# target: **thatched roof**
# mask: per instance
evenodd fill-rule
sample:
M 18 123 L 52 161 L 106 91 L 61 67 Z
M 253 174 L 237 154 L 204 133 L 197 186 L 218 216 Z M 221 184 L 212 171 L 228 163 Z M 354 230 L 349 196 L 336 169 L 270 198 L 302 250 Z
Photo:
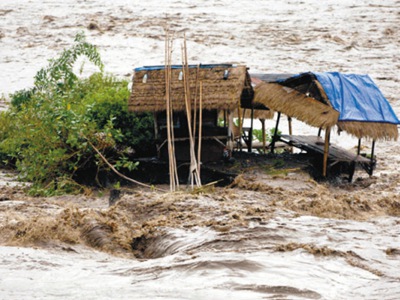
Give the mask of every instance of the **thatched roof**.
M 190 92 L 191 106 L 193 109 L 195 100 L 198 102 L 200 98 L 200 82 L 202 82 L 202 97 L 203 101 L 202 105 L 204 109 L 237 109 L 242 98 L 254 97 L 246 66 L 218 65 L 208 65 L 206 66 L 190 66 L 188 78 L 190 83 Z M 161 111 L 166 110 L 166 96 L 165 67 L 148 68 L 144 67 L 135 70 L 131 95 L 128 104 L 130 111 L 138 112 L 153 111 Z M 182 80 L 182 66 L 172 66 L 172 76 L 170 84 L 171 88 L 171 99 L 173 110 L 178 111 L 185 110 L 185 99 L 184 80 Z M 147 80 L 143 80 L 146 75 Z
M 354 120 L 347 118 L 334 108 L 332 104 L 333 99 L 329 99 L 326 91 L 320 81 L 322 74 L 327 74 L 330 76 L 342 76 L 342 74 L 336 73 L 331 74 L 325 73 L 317 73 L 318 77 L 312 73 L 304 73 L 299 75 L 290 77 L 283 76 L 279 83 L 263 82 L 258 84 L 254 89 L 255 93 L 254 102 L 260 102 L 272 109 L 298 119 L 312 126 L 323 128 L 331 127 L 337 125 L 339 129 L 345 131 L 358 138 L 370 138 L 374 140 L 384 139 L 388 140 L 392 139 L 397 140 L 398 136 L 398 130 L 395 115 L 390 121 L 382 120 L 377 121 L 366 118 L 361 120 Z M 357 92 L 366 94 L 372 104 L 364 103 L 364 98 L 360 99 L 359 106 L 364 106 L 368 105 L 368 111 L 371 114 L 380 109 L 388 107 L 390 114 L 390 106 L 387 101 L 379 91 L 370 78 L 365 75 L 357 75 L 351 74 L 351 79 L 359 85 Z M 362 97 L 362 95 L 357 95 L 348 102 L 347 99 L 342 99 L 341 106 L 350 105 L 352 110 L 355 104 L 357 110 L 356 96 Z M 341 94 L 341 89 L 345 88 L 342 83 L 338 84 L 338 91 L 333 93 Z M 332 89 L 337 87 L 331 84 L 330 91 L 332 95 Z M 378 109 L 373 106 L 377 103 Z M 382 114 L 379 110 L 378 114 Z
M 312 126 L 323 128 L 334 126 L 337 122 L 339 116 L 338 112 L 329 106 L 313 98 L 307 96 L 291 88 L 275 83 L 259 83 L 254 89 L 255 92 L 254 101 L 258 103 L 262 103 L 271 109 L 280 112 L 304 122 Z
M 374 140 L 398 140 L 398 129 L 397 125 L 388 123 L 368 122 L 363 122 L 347 121 L 343 122 L 339 121 L 337 125 L 339 129 L 345 131 L 354 136 L 358 138 L 370 138 Z
M 254 119 L 273 119 L 275 111 L 274 110 L 266 109 L 259 109 L 255 108 L 253 112 L 253 115 Z M 241 117 L 243 117 L 243 110 L 244 112 L 244 118 L 251 118 L 251 109 L 243 109 L 242 107 L 241 112 Z M 238 117 L 238 113 L 236 112 L 235 111 L 234 117 Z

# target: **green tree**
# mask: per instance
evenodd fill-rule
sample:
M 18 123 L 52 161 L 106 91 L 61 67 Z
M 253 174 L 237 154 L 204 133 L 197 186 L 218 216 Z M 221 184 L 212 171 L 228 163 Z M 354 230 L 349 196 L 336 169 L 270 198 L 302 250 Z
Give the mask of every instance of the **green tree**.
M 0 123 L 4 129 L 0 134 L 0 157 L 3 161 L 17 168 L 21 179 L 33 182 L 31 190 L 32 194 L 50 194 L 81 191 L 80 178 L 89 170 L 96 169 L 90 175 L 88 180 L 94 182 L 99 171 L 107 169 L 106 165 L 100 160 L 87 141 L 89 141 L 105 154 L 110 161 L 121 168 L 130 169 L 136 165 L 127 158 L 139 144 L 152 140 L 153 124 L 151 116 L 147 115 L 138 116 L 128 112 L 127 102 L 129 95 L 126 81 L 102 74 L 103 65 L 96 47 L 86 42 L 84 35 L 79 33 L 75 39 L 75 44 L 69 49 L 64 50 L 58 58 L 50 60 L 48 66 L 40 70 L 35 77 L 34 88 L 19 91 L 11 95 L 11 106 L 9 110 L 0 114 Z M 81 55 L 86 57 L 99 68 L 100 72 L 81 80 L 73 71 L 74 64 Z

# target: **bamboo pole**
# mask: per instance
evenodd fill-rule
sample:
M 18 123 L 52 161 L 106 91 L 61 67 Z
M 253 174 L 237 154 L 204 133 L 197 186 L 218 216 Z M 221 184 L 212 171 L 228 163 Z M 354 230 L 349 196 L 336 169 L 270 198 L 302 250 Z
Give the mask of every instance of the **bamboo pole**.
M 169 33 L 167 30 L 166 34 L 165 45 L 165 66 L 164 70 L 165 74 L 166 104 L 166 111 L 167 131 L 168 151 L 169 171 L 170 191 L 175 191 L 175 179 L 173 171 L 172 150 L 171 124 L 170 111 L 171 113 L 170 104 L 170 93 L 169 70 L 170 48 Z
M 172 72 L 171 68 L 172 46 L 172 39 L 170 39 L 169 33 L 170 32 L 166 31 L 165 52 L 165 75 L 166 97 L 166 111 L 167 131 L 168 151 L 170 186 L 170 191 L 175 191 L 179 186 L 179 180 L 177 170 L 174 141 L 173 115 L 173 111 L 171 99 L 171 80 Z
M 179 178 L 177 168 L 176 156 L 175 147 L 175 133 L 173 123 L 173 105 L 172 100 L 171 98 L 170 105 L 171 113 L 170 115 L 172 128 L 171 132 L 172 142 L 172 150 L 173 156 L 172 154 L 173 166 L 173 170 L 175 178 L 175 185 L 178 190 L 179 188 Z M 171 69 L 172 63 L 172 44 L 173 40 L 171 38 L 171 48 L 169 60 L 169 87 L 171 91 L 172 67 Z
M 193 133 L 191 125 L 191 115 L 190 90 L 189 71 L 187 55 L 186 36 L 184 36 L 184 44 L 182 48 L 182 58 L 183 62 L 182 64 L 184 84 L 185 99 L 186 113 L 187 118 L 189 135 L 190 151 L 190 156 L 191 160 L 190 165 L 190 171 L 189 175 L 190 183 L 193 190 L 195 182 L 197 186 L 201 186 L 200 176 L 198 171 L 195 153 L 194 148 L 194 144 Z
M 199 101 L 199 124 L 198 143 L 198 152 L 197 161 L 198 165 L 197 167 L 199 175 L 200 177 L 201 165 L 201 156 L 202 138 L 202 119 L 203 115 L 202 108 L 202 86 L 202 82 L 200 82 Z
M 198 86 L 198 82 L 199 66 L 198 64 L 196 70 L 195 87 L 194 105 L 193 112 L 193 135 L 195 138 L 196 134 L 197 118 L 197 100 Z

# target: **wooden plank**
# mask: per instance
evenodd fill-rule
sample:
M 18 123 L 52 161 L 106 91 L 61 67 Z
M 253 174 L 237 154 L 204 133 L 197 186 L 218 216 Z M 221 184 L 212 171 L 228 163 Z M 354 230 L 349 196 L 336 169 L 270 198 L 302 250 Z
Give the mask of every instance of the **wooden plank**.
M 324 141 L 321 137 L 315 136 L 288 135 L 287 135 L 281 135 L 280 138 L 281 141 L 287 143 L 287 144 L 309 152 L 316 152 L 322 154 L 324 153 Z M 348 162 L 366 163 L 370 163 L 370 160 L 364 157 L 351 152 L 334 144 L 329 144 L 329 160 Z

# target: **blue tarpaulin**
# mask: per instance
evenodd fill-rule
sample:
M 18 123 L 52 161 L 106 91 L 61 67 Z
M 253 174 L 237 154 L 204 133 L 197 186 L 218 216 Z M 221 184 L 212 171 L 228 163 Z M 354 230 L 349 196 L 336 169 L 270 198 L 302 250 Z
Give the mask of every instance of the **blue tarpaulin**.
M 339 121 L 379 122 L 384 123 L 400 124 L 400 122 L 386 98 L 368 75 L 349 74 L 345 74 L 337 72 L 328 72 L 324 73 L 313 73 L 321 84 L 331 103 L 334 109 L 340 112 Z
M 235 67 L 235 65 L 229 64 L 201 64 L 197 65 L 188 65 L 188 68 L 203 68 L 201 69 L 219 67 L 224 67 L 228 68 Z M 165 65 L 158 65 L 154 66 L 146 66 L 135 68 L 134 71 L 146 71 L 163 70 L 165 69 Z M 179 65 L 170 65 L 171 69 L 181 69 L 185 66 Z

